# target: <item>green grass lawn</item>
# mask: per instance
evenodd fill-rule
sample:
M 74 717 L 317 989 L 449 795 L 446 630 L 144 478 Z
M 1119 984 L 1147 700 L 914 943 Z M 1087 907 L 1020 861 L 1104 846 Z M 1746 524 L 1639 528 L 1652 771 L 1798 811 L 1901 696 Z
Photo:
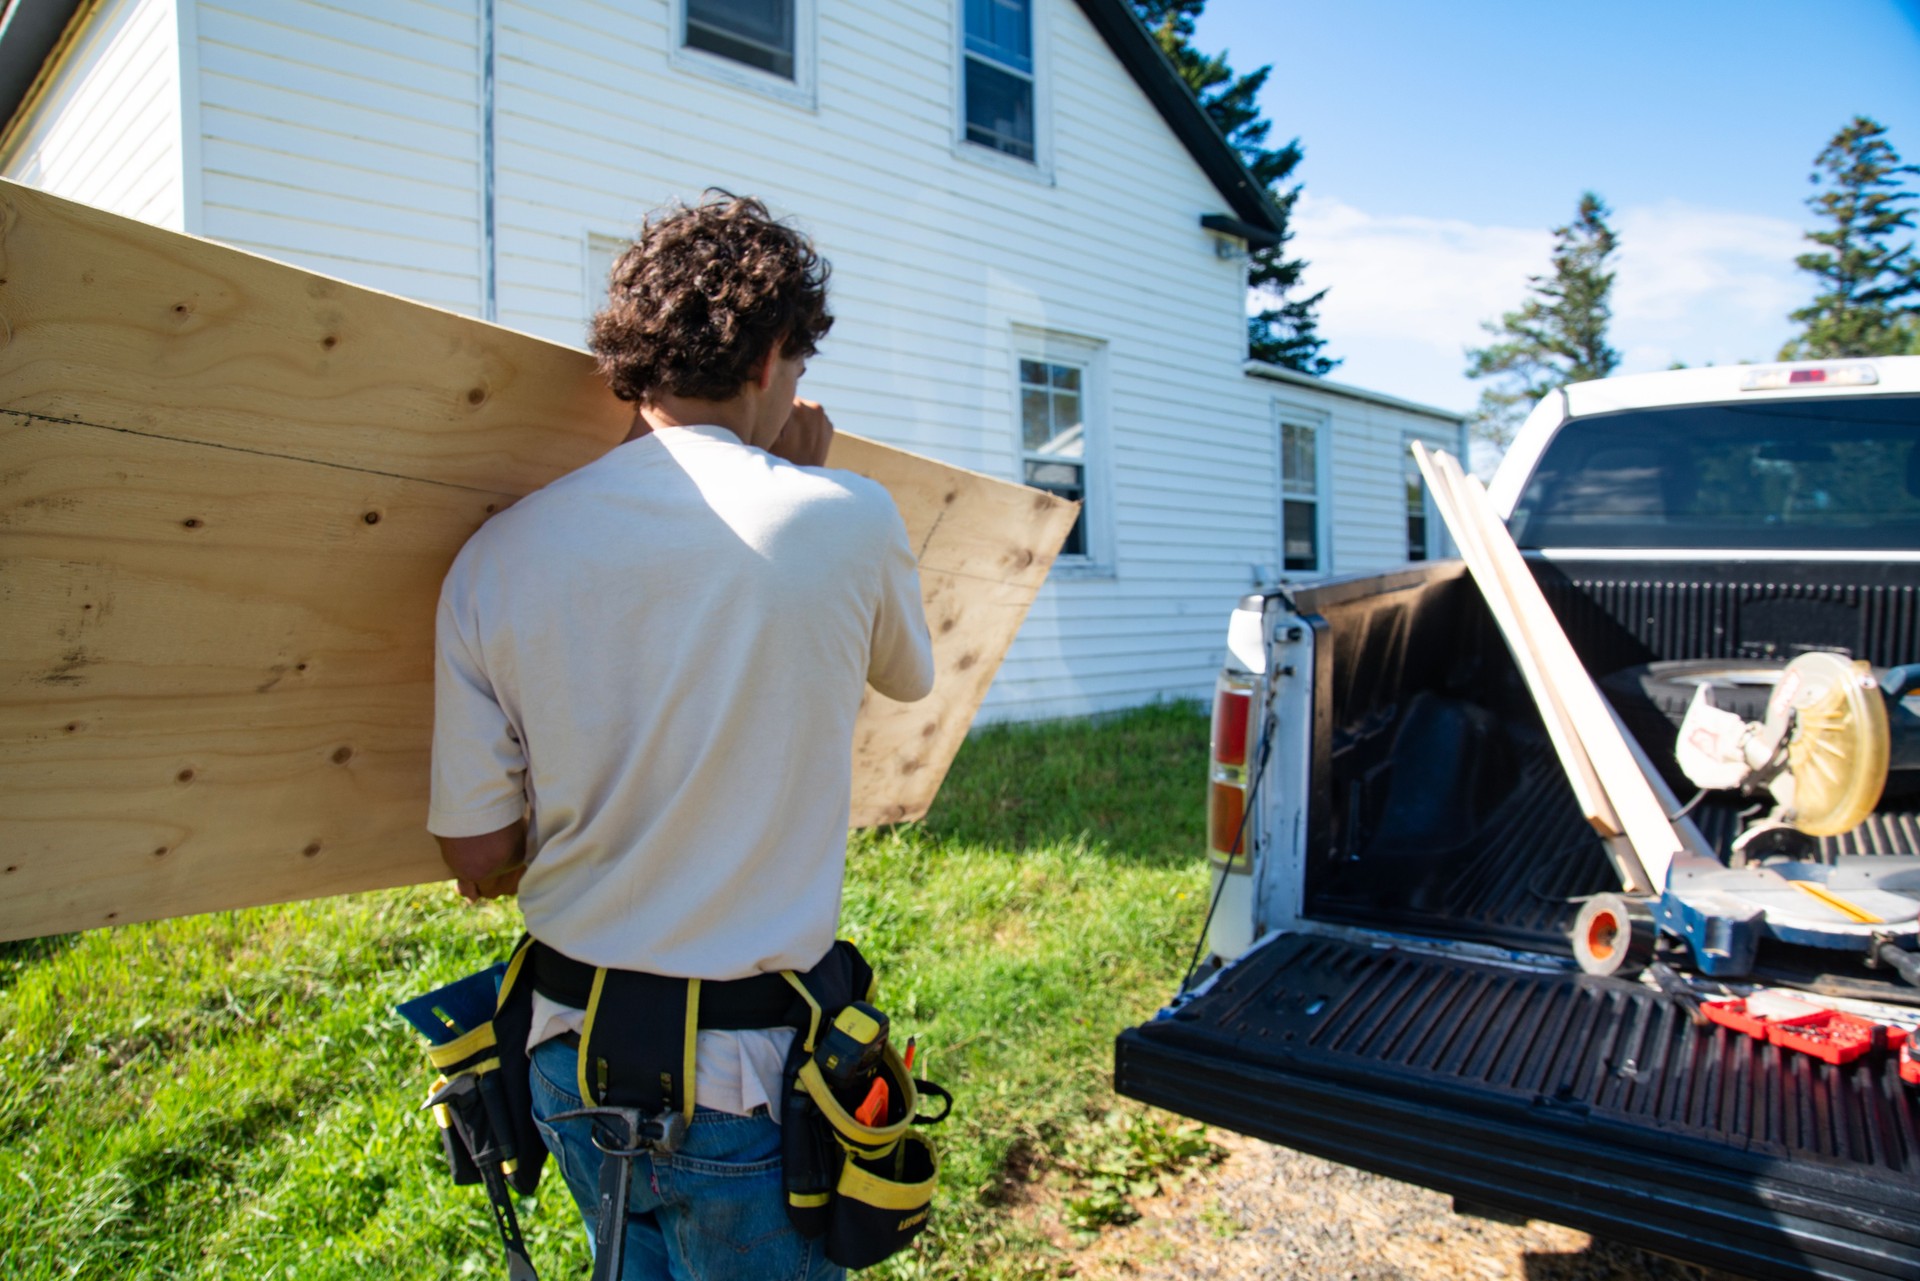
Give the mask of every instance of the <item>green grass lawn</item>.
M 469 908 L 445 884 L 0 945 L 0 1180 L 0 1258 L 6 1278 L 334 1278 L 504 1275 L 481 1191 L 449 1183 L 421 1102 L 430 1079 L 419 1039 L 390 1012 L 394 1003 L 503 957 L 519 930 L 511 903 Z M 1060 1231 L 1114 1217 L 1120 1197 L 1162 1168 L 1205 1155 L 1170 1119 L 1116 1104 L 1110 1085 L 1112 1037 L 1147 1016 L 1173 991 L 1204 914 L 1204 717 L 1185 707 L 1153 707 L 1105 721 L 988 729 L 970 738 L 926 821 L 854 838 L 842 928 L 877 964 L 897 1036 L 918 1033 L 923 1072 L 956 1093 L 955 1117 L 939 1129 L 943 1190 L 933 1226 L 914 1249 L 868 1276 L 1012 1278 L 1058 1274 Z M 535 1261 L 546 1278 L 585 1275 L 587 1248 L 571 1200 L 552 1171 L 539 1196 L 520 1205 Z

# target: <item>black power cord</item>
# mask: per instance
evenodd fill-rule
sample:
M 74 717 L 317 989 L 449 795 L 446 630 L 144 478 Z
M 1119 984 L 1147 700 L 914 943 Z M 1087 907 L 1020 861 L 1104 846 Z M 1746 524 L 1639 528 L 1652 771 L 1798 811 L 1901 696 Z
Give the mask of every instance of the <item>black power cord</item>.
M 1205 946 L 1209 930 L 1235 860 L 1241 855 L 1246 831 L 1265 775 L 1265 768 L 1277 727 L 1277 717 L 1269 709 L 1262 724 L 1260 753 L 1248 785 L 1242 816 L 1229 850 L 1219 883 L 1215 888 L 1186 972 L 1181 983 L 1181 990 L 1186 990 L 1197 970 L 1202 950 Z

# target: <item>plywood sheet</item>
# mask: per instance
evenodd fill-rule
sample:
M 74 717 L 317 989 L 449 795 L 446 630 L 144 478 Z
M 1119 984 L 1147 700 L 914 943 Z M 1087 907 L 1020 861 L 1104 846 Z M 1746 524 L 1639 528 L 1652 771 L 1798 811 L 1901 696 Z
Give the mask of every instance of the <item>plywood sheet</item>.
M 446 875 L 423 827 L 431 721 L 432 623 L 438 584 L 459 545 L 493 512 L 618 443 L 630 412 L 601 386 L 583 353 L 0 182 L 0 939 L 413 883 Z M 1074 517 L 1074 506 L 1041 493 L 842 434 L 828 462 L 874 477 L 894 494 L 918 551 L 939 676 L 933 696 L 905 706 L 870 693 L 855 734 L 854 822 L 863 826 L 924 815 Z

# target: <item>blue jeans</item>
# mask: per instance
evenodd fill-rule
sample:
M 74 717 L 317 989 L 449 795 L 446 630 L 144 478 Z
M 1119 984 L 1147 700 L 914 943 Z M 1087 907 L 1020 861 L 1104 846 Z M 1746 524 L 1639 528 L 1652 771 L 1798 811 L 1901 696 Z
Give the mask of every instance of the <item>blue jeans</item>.
M 841 1281 L 846 1272 L 824 1258 L 824 1241 L 803 1239 L 787 1220 L 782 1174 L 780 1129 L 762 1109 L 745 1117 L 698 1107 L 685 1139 L 674 1154 L 635 1157 L 632 1168 L 623 1281 Z M 546 1117 L 582 1106 L 577 1091 L 577 1049 L 552 1039 L 536 1047 L 531 1057 L 531 1099 L 538 1128 L 578 1205 L 592 1241 L 601 1155 L 592 1142 L 592 1121 L 583 1118 L 550 1125 Z

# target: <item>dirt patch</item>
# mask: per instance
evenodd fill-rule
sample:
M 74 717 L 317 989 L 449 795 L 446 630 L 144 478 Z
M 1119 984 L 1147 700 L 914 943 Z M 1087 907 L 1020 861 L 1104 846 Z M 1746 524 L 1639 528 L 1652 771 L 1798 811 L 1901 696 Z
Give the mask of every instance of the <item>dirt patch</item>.
M 1454 1214 L 1447 1196 L 1222 1131 L 1210 1131 L 1210 1137 L 1228 1151 L 1225 1160 L 1154 1197 L 1134 1201 L 1142 1217 L 1069 1251 L 1073 1275 L 1088 1281 L 1194 1281 L 1269 1278 L 1291 1281 L 1454 1281 L 1742 1281 L 1736 1276 L 1681 1263 L 1538 1220 L 1520 1225 Z

